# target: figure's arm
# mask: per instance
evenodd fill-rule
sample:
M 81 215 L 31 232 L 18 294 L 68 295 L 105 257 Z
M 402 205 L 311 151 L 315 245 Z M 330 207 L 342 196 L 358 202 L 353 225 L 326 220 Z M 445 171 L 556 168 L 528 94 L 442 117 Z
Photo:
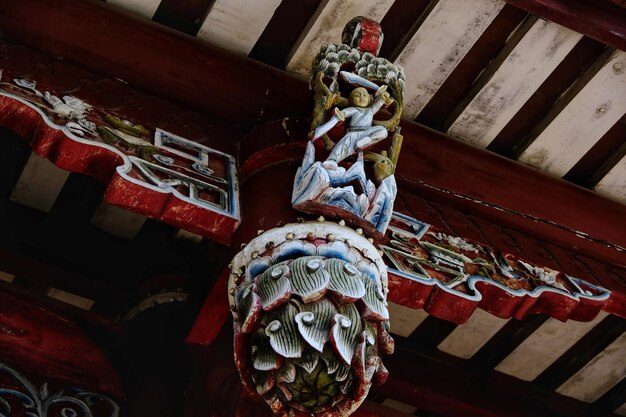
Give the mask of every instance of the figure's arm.
M 387 91 L 387 85 L 383 85 L 376 91 L 374 99 L 372 103 L 371 108 L 375 114 L 377 112 L 385 105 L 390 105 L 393 101 L 390 95 Z
M 322 124 L 315 129 L 314 134 L 312 138 L 313 141 L 317 140 L 329 131 L 336 125 L 341 121 L 345 120 L 345 115 L 342 111 L 335 107 L 335 114 L 326 122 Z

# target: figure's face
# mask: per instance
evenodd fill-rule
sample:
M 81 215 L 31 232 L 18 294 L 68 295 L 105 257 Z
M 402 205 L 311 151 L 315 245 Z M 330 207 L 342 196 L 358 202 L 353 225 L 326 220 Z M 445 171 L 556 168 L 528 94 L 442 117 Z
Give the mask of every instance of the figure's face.
M 350 95 L 350 98 L 352 105 L 360 107 L 366 107 L 369 105 L 370 97 L 368 92 L 365 88 L 359 87 L 353 90 Z

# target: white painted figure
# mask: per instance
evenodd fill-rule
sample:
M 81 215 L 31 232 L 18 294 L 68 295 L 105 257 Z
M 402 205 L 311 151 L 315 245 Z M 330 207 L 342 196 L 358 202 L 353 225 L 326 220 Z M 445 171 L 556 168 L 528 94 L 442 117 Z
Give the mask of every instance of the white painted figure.
M 388 133 L 384 126 L 372 126 L 374 115 L 381 109 L 383 105 L 391 103 L 390 95 L 386 91 L 386 85 L 377 90 L 373 101 L 367 90 L 362 87 L 354 88 L 350 94 L 350 102 L 352 106 L 340 110 L 336 109 L 335 114 L 330 120 L 316 129 L 313 140 L 317 139 L 327 132 L 339 122 L 349 118 L 347 125 L 347 132 L 334 146 L 329 156 L 323 163 L 324 168 L 331 170 L 336 170 L 340 161 L 386 138 Z

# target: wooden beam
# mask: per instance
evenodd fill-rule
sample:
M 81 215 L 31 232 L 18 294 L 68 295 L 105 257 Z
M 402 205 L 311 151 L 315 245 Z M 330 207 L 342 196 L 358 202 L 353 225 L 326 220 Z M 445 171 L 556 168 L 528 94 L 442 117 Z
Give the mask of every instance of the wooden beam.
M 5 0 L 0 5 L 0 25 L 5 38 L 81 64 L 93 70 L 122 80 L 160 96 L 182 102 L 234 124 L 249 126 L 260 121 L 276 119 L 288 114 L 303 114 L 309 101 L 307 84 L 287 74 L 252 60 L 242 61 L 242 57 L 205 44 L 199 40 L 184 37 L 155 23 L 95 0 L 63 0 L 51 2 L 46 0 Z
M 454 363 L 422 353 L 411 352 L 400 346 L 394 355 L 383 358 L 385 365 L 390 370 L 390 376 L 384 385 L 372 388 L 373 393 L 418 407 L 424 410 L 445 416 L 464 417 L 541 417 L 548 415 L 555 417 L 596 417 L 591 406 L 580 401 L 560 395 L 554 392 L 497 372 L 484 369 L 473 370 L 460 363 Z
M 626 50 L 626 10 L 619 7 L 592 1 L 580 0 L 506 0 L 507 3 L 537 15 L 619 49 Z
M 119 376 L 106 356 L 85 334 L 77 323 L 53 312 L 12 295 L 0 292 L 0 352 L 2 352 L 2 361 L 11 365 L 23 372 L 35 374 L 47 381 L 54 381 L 106 393 L 118 398 L 124 397 L 124 389 Z
M 54 55 L 83 64 L 120 78 L 165 97 L 173 98 L 201 108 L 213 116 L 242 125 L 246 125 L 283 116 L 304 114 L 310 97 L 306 84 L 282 72 L 245 58 L 239 57 L 174 34 L 150 22 L 138 19 L 95 1 L 63 0 L 52 2 L 41 0 L 6 0 L 0 3 L 0 26 L 8 39 L 34 46 Z M 626 226 L 626 206 L 594 194 L 511 161 L 464 144 L 414 123 L 402 121 L 402 131 L 405 139 L 397 174 L 399 187 L 490 219 L 495 223 L 503 224 L 567 247 L 574 247 L 592 257 L 623 265 L 626 236 L 621 232 Z M 55 30 L 49 30 L 49 21 L 55 21 Z M 512 190 L 525 198 L 512 198 Z M 163 50 L 172 51 L 164 55 Z

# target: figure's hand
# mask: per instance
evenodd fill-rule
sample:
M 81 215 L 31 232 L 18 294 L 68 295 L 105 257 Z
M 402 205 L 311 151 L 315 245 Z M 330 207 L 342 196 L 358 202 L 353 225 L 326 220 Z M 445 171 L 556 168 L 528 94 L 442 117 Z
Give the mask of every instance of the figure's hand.
M 393 100 L 390 95 L 386 90 L 387 90 L 387 85 L 383 85 L 376 91 L 375 96 L 377 97 L 381 97 L 381 98 L 385 104 L 386 105 L 390 105 L 393 101 Z
M 345 121 L 345 116 L 344 112 L 342 112 L 339 108 L 335 107 L 335 114 L 340 121 Z

